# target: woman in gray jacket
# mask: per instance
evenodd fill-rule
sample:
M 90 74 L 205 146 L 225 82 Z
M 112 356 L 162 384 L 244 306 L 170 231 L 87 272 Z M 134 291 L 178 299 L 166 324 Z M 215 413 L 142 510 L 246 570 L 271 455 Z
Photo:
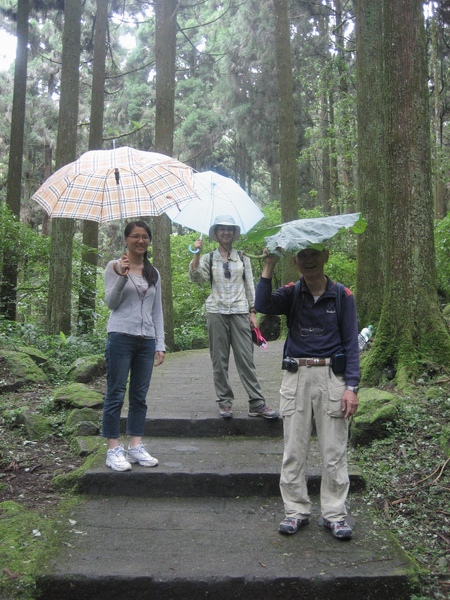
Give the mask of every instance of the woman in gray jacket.
M 165 350 L 163 317 L 161 297 L 161 283 L 159 273 L 148 260 L 148 249 L 152 236 L 148 225 L 142 221 L 127 223 L 124 234 L 127 251 L 120 260 L 110 261 L 105 269 L 105 302 L 112 311 L 107 326 L 108 338 L 106 347 L 107 387 L 103 413 L 102 435 L 108 439 L 106 465 L 116 471 L 131 470 L 131 463 L 137 463 L 147 467 L 158 466 L 158 460 L 149 454 L 142 443 L 147 408 L 146 397 L 149 388 L 153 367 L 163 363 Z M 119 444 L 120 430 L 120 416 L 129 377 L 129 406 L 126 433 L 130 438 L 128 449 Z

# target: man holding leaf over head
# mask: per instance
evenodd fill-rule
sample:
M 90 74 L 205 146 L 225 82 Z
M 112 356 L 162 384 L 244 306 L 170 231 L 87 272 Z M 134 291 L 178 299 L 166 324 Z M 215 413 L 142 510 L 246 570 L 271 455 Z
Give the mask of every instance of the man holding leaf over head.
M 311 504 L 307 489 L 307 460 L 314 418 L 323 464 L 320 498 L 323 523 L 338 540 L 350 539 L 353 532 L 347 521 L 346 501 L 349 489 L 349 480 L 347 466 L 347 446 L 349 417 L 355 413 L 358 405 L 359 361 L 357 316 L 354 298 L 350 290 L 334 282 L 323 273 L 330 253 L 321 246 L 306 244 L 292 258 L 301 275 L 298 283 L 284 286 L 272 292 L 272 275 L 279 256 L 267 252 L 261 277 L 256 289 L 255 308 L 258 312 L 274 315 L 286 315 L 288 322 L 288 334 L 284 349 L 283 364 L 284 374 L 280 391 L 280 413 L 283 418 L 284 434 L 284 452 L 280 481 L 280 487 L 285 509 L 285 517 L 278 528 L 281 534 L 295 534 L 300 527 L 308 524 L 311 511 Z

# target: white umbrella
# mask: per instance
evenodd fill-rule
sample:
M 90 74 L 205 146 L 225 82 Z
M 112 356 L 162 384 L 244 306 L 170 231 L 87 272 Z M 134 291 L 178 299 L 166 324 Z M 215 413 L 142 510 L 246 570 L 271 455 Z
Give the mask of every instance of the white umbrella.
M 207 235 L 216 217 L 222 215 L 228 215 L 232 217 L 242 233 L 246 233 L 258 222 L 264 217 L 263 213 L 256 205 L 247 193 L 233 180 L 211 171 L 194 173 L 194 189 L 198 197 L 191 200 L 179 211 L 175 206 L 165 211 L 171 220 L 176 223 L 203 234 Z

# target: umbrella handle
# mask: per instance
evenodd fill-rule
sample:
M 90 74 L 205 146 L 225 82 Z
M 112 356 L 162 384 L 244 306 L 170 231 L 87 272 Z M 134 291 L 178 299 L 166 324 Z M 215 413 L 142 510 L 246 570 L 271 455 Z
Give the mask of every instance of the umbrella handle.
M 200 248 L 194 249 L 193 250 L 192 245 L 189 245 L 189 248 L 188 248 L 191 253 L 196 254 L 200 252 Z M 203 234 L 203 233 L 201 233 L 199 238 L 201 241 Z

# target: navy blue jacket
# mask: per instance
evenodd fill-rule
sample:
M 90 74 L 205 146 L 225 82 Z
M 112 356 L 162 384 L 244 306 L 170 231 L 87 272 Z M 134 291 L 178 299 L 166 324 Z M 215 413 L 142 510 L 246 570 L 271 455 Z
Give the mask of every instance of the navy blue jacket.
M 297 358 L 303 357 L 328 358 L 338 352 L 344 352 L 346 356 L 346 370 L 344 376 L 347 385 L 357 386 L 360 378 L 357 317 L 354 297 L 348 288 L 344 288 L 341 301 L 341 321 L 339 326 L 336 310 L 336 284 L 328 277 L 327 288 L 320 298 L 315 302 L 302 276 L 301 281 L 302 291 L 298 299 L 296 309 L 293 314 L 286 345 L 286 356 Z M 280 315 L 290 316 L 294 295 L 294 283 L 282 287 L 273 292 L 271 279 L 261 277 L 256 287 L 255 302 L 255 309 L 263 314 Z

